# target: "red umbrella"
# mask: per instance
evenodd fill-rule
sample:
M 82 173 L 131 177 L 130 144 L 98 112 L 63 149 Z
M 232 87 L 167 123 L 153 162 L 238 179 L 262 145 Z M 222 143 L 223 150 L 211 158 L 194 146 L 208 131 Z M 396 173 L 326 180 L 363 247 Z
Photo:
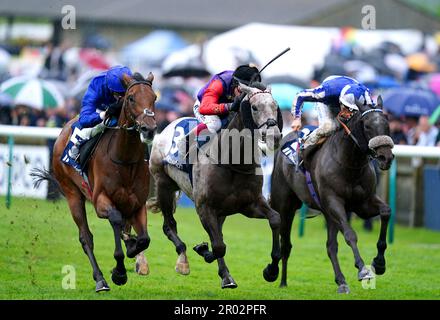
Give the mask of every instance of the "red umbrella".
M 93 69 L 98 69 L 102 70 L 111 68 L 105 57 L 100 51 L 92 48 L 85 48 L 80 50 L 79 56 L 80 60 L 84 63 L 89 67 Z

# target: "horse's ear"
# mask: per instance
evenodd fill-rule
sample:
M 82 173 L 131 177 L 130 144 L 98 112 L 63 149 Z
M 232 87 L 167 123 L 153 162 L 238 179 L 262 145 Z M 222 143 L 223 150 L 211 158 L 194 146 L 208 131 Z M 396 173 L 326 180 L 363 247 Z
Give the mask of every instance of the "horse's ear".
M 154 79 L 154 77 L 153 73 L 149 72 L 148 76 L 147 77 L 146 81 L 152 83 Z
M 242 92 L 245 92 L 247 94 L 251 93 L 253 88 L 242 83 L 239 83 L 239 86 Z
M 124 73 L 122 77 L 122 83 L 125 88 L 127 88 L 132 80 L 132 79 L 128 74 Z
M 383 100 L 380 94 L 377 99 L 377 106 L 381 109 L 383 109 Z
M 277 124 L 280 131 L 281 133 L 283 130 L 283 123 L 284 125 L 283 120 L 282 113 L 278 105 L 277 110 Z

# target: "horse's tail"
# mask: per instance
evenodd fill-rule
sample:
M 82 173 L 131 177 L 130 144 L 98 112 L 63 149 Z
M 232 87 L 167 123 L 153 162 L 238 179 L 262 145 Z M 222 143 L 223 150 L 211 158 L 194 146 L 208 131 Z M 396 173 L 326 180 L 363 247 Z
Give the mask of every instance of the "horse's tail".
M 147 209 L 148 210 L 153 213 L 158 213 L 162 211 L 159 200 L 157 197 L 152 197 L 147 201 L 146 205 Z M 170 200 L 172 203 L 173 208 L 172 206 L 173 214 L 176 210 L 176 206 L 177 200 L 183 194 L 181 193 L 183 192 L 179 191 L 175 193 L 174 194 Z
M 153 213 L 157 213 L 161 212 L 161 209 L 157 197 L 152 197 L 147 201 L 146 206 L 149 211 Z
M 31 171 L 30 176 L 32 177 L 33 181 L 33 186 L 34 188 L 38 188 L 43 181 L 45 180 L 52 183 L 56 188 L 59 191 L 65 196 L 65 195 L 61 187 L 58 182 L 53 175 L 53 173 L 51 170 L 47 170 L 43 168 L 33 168 Z

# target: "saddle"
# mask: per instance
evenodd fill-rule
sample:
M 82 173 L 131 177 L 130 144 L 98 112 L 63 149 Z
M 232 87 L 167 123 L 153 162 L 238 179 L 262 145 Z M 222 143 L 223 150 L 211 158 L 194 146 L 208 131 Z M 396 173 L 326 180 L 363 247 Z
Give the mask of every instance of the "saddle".
M 313 145 L 303 150 L 300 150 L 299 155 L 300 159 L 302 159 L 302 161 L 304 168 L 308 171 L 310 171 L 311 160 L 313 159 L 313 155 L 317 152 L 328 138 L 329 137 L 321 137 L 316 144 Z
M 83 172 L 86 172 L 87 170 L 88 163 L 98 144 L 102 136 L 105 131 L 104 131 L 95 136 L 83 144 L 80 148 L 79 163 L 81 168 Z

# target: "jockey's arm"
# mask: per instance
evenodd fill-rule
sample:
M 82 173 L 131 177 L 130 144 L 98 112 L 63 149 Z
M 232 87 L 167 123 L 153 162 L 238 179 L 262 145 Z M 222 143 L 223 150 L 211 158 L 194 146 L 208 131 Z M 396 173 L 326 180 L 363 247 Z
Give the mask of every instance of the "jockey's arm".
M 204 94 L 201 103 L 199 110 L 200 114 L 205 115 L 222 115 L 228 113 L 228 108 L 225 103 L 218 103 L 219 100 L 223 93 L 223 86 L 220 80 L 215 80 L 209 85 Z
M 296 118 L 300 118 L 301 116 L 301 112 L 302 106 L 304 102 L 322 102 L 325 96 L 325 91 L 322 85 L 313 89 L 306 89 L 298 93 L 295 97 L 292 104 L 292 108 L 291 112 L 295 119 Z
M 100 97 L 98 93 L 92 85 L 90 85 L 82 101 L 82 106 L 80 114 L 79 121 L 82 127 L 93 127 L 98 124 L 103 120 L 100 115 L 100 114 L 96 112 L 97 107 L 95 106 L 99 105 Z

